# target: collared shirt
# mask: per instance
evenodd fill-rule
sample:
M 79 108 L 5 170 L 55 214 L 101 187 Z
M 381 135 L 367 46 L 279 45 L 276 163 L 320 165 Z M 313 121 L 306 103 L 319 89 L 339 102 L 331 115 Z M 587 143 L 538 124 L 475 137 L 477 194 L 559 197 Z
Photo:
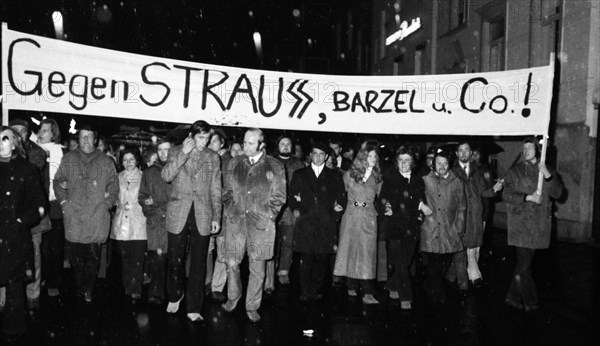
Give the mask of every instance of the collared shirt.
M 325 165 L 323 164 L 319 166 L 317 166 L 313 163 L 311 163 L 311 167 L 314 172 L 316 177 L 318 178 L 322 171 Z
M 468 177 L 469 174 L 469 167 L 470 167 L 469 163 L 462 163 L 461 161 L 460 165 L 463 169 Z
M 338 168 L 341 168 L 342 164 L 342 160 L 343 160 L 341 155 L 339 155 L 336 159 L 337 163 L 338 164 L 336 164 Z
M 411 172 L 406 173 L 400 172 L 402 176 L 410 182 L 411 174 Z
M 257 155 L 250 157 L 249 158 L 251 164 L 253 165 L 260 159 L 263 154 L 263 153 L 261 150 Z
M 363 182 L 366 182 L 371 174 L 372 172 L 373 167 L 369 166 L 369 168 L 368 166 L 365 172 L 365 174 L 363 178 Z

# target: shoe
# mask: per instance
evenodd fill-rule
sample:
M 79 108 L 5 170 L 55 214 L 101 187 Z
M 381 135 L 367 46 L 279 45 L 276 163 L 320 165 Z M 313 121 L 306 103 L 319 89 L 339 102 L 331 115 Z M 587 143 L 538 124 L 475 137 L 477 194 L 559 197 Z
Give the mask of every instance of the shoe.
M 222 303 L 226 301 L 226 298 L 222 292 L 216 291 L 212 291 L 210 294 L 211 299 L 215 300 L 214 301 Z
M 317 301 L 322 299 L 323 298 L 323 294 L 312 294 L 314 295 L 310 295 L 309 298 L 310 299 L 314 301 Z
M 204 320 L 200 313 L 189 313 L 188 312 L 187 317 L 190 322 L 196 323 L 199 322 L 203 322 Z
M 178 310 L 181 302 L 184 297 L 184 293 L 177 302 L 170 302 L 170 300 L 166 309 L 167 313 L 172 314 L 176 313 Z
M 410 310 L 412 309 L 412 305 L 411 301 L 401 301 L 401 309 L 404 310 Z
M 481 278 L 477 278 L 479 279 L 476 279 L 471 282 L 472 286 L 476 289 L 479 289 L 483 287 L 483 280 Z
M 86 292 L 83 294 L 83 298 L 86 303 L 91 303 L 93 301 L 93 297 L 91 292 Z
M 343 281 L 341 277 L 335 276 L 334 276 L 332 280 L 332 286 L 337 287 L 341 287 L 343 285 Z
M 254 323 L 258 323 L 259 322 L 261 318 L 259 314 L 256 310 L 250 310 L 245 312 L 250 322 Z
M 30 310 L 38 309 L 40 305 L 40 300 L 39 298 L 36 298 L 32 299 L 27 299 L 27 309 Z
M 236 302 L 229 300 L 226 303 L 222 304 L 222 308 L 226 311 L 228 312 L 232 312 L 236 308 L 237 302 Z
M 535 311 L 539 309 L 539 306 L 537 304 L 533 304 L 531 305 L 524 305 L 524 310 L 527 312 L 531 312 Z
M 374 298 L 372 294 L 365 294 L 362 298 L 362 302 L 365 304 L 370 305 L 379 304 L 379 301 Z
M 290 283 L 289 275 L 287 274 L 282 274 L 278 275 L 279 284 L 284 285 L 289 285 Z
M 390 291 L 389 294 L 389 298 L 394 300 L 398 300 L 399 299 L 399 295 L 398 291 Z
M 271 295 L 274 291 L 275 289 L 272 287 L 268 287 L 270 288 L 265 288 L 264 291 L 266 294 Z
M 506 298 L 505 300 L 505 304 L 514 308 L 518 310 L 523 310 L 524 308 L 524 306 L 519 302 L 513 300 L 509 298 Z
M 148 302 L 152 305 L 161 305 L 163 302 L 163 298 L 156 296 L 148 298 Z
M 48 296 L 51 297 L 56 297 L 60 295 L 60 290 L 57 288 L 48 288 L 47 291 Z

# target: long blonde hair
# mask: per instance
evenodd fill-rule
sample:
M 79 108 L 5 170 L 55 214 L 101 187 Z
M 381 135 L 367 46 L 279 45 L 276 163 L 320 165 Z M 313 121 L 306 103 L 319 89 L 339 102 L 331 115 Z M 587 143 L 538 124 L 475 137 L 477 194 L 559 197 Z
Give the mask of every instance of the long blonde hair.
M 371 146 L 367 146 L 366 148 L 360 149 L 350 168 L 350 177 L 354 179 L 357 183 L 362 181 L 365 175 L 368 164 L 368 156 L 371 151 L 375 152 L 377 156 L 377 161 L 374 167 L 373 167 L 371 175 L 375 178 L 376 183 L 380 183 L 382 180 L 381 170 L 379 164 L 379 153 L 376 147 Z

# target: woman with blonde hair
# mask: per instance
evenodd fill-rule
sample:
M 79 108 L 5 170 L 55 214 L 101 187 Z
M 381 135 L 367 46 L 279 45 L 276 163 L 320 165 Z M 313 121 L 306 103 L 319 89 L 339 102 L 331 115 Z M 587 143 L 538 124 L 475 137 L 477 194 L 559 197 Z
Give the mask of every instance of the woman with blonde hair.
M 348 295 L 352 297 L 356 296 L 359 284 L 363 294 L 362 301 L 366 304 L 379 304 L 374 296 L 375 288 L 371 280 L 375 279 L 376 275 L 377 245 L 377 214 L 374 202 L 381 189 L 382 181 L 378 152 L 375 146 L 367 145 L 359 151 L 350 169 L 344 174 L 343 178 L 347 194 L 347 202 L 346 211 L 342 218 L 340 229 L 340 237 L 334 270 L 334 276 L 345 276 L 348 288 Z

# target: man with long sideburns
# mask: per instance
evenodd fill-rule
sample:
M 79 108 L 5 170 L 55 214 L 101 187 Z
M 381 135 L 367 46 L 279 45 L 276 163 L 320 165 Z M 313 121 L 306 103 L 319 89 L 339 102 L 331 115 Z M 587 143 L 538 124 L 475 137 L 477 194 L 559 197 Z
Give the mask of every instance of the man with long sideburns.
M 248 129 L 245 134 L 243 147 L 244 155 L 233 158 L 230 162 L 225 177 L 223 200 L 224 208 L 225 248 L 223 252 L 227 266 L 228 300 L 222 307 L 227 311 L 233 311 L 242 295 L 242 286 L 239 265 L 247 251 L 249 260 L 249 277 L 246 295 L 246 313 L 250 321 L 255 323 L 261 320 L 258 311 L 261 303 L 265 274 L 265 261 L 273 257 L 275 234 L 275 221 L 280 210 L 286 201 L 286 183 L 284 166 L 278 160 L 266 155 L 263 132 L 259 129 Z
M 194 323 L 204 320 L 200 313 L 204 298 L 204 281 L 206 273 L 206 262 L 210 236 L 220 230 L 222 181 L 219 155 L 206 147 L 211 135 L 211 126 L 201 119 L 192 125 L 190 136 L 184 140 L 183 145 L 172 148 L 161 174 L 164 180 L 171 183 L 172 190 L 167 207 L 166 221 L 168 234 L 168 252 L 167 256 L 168 276 L 167 286 L 169 301 L 167 313 L 177 313 L 182 298 L 186 295 L 187 318 Z M 184 290 L 185 273 L 183 264 L 189 240 L 190 269 L 186 287 Z
M 467 278 L 476 289 L 482 285 L 482 275 L 478 267 L 479 251 L 483 241 L 483 215 L 484 211 L 483 202 L 483 198 L 493 198 L 497 191 L 502 190 L 502 183 L 498 182 L 493 186 L 486 186 L 485 178 L 477 163 L 472 162 L 473 151 L 469 142 L 464 141 L 457 144 L 456 154 L 458 159 L 452 170 L 458 179 L 462 181 L 465 187 L 465 193 L 467 205 L 467 209 L 465 223 L 465 233 L 462 239 L 464 248 L 463 250 L 456 253 L 453 259 L 454 266 L 448 270 L 450 271 L 454 270 L 454 274 L 458 280 L 460 289 L 464 289 L 468 288 Z
M 285 285 L 289 285 L 289 273 L 292 262 L 293 254 L 293 250 L 292 246 L 294 235 L 294 218 L 291 211 L 286 204 L 279 216 L 277 223 L 277 234 L 276 247 L 274 259 L 267 262 L 265 286 L 265 292 L 272 292 L 274 289 L 275 268 L 277 267 L 277 274 L 280 284 Z M 297 170 L 305 167 L 301 161 L 292 155 L 292 151 L 294 147 L 292 138 L 287 135 L 283 135 L 278 138 L 277 142 L 278 154 L 275 158 L 281 162 L 284 166 L 288 185 L 288 189 L 294 173 Z

